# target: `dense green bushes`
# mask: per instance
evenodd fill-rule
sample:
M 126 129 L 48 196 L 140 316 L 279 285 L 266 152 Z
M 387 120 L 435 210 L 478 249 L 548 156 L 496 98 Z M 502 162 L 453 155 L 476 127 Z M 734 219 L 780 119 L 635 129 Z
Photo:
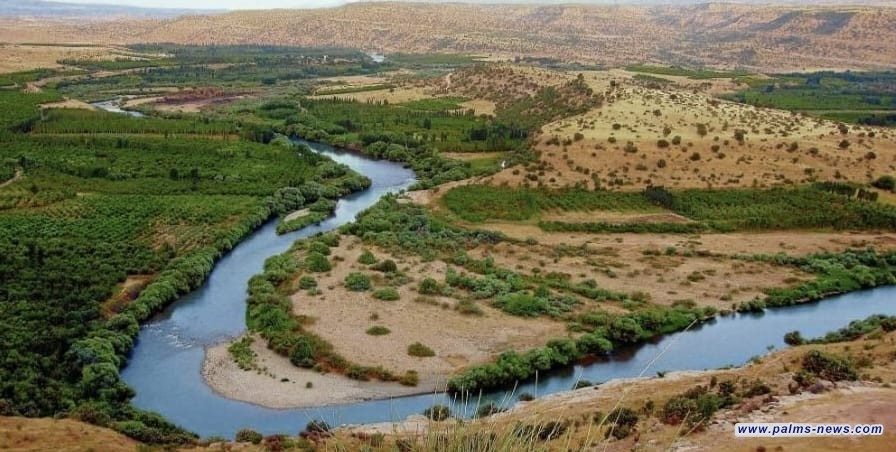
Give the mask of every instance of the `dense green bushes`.
M 865 319 L 851 321 L 847 326 L 828 333 L 821 337 L 808 340 L 803 339 L 798 330 L 785 334 L 785 342 L 789 345 L 801 345 L 806 343 L 821 344 L 852 341 L 875 331 L 890 332 L 896 330 L 896 316 L 888 316 L 879 314 L 870 316 Z
M 401 203 L 393 196 L 385 196 L 376 204 L 359 214 L 355 222 L 347 224 L 340 229 L 343 233 L 351 234 L 360 237 L 363 241 L 389 250 L 399 254 L 412 253 L 431 259 L 439 254 L 467 248 L 486 243 L 497 243 L 502 240 L 502 236 L 495 232 L 468 230 L 456 227 L 434 217 L 424 208 L 408 203 Z
M 358 272 L 354 272 L 349 274 L 345 277 L 344 284 L 346 288 L 352 291 L 365 291 L 369 290 L 372 286 L 369 276 Z
M 309 199 L 303 189 L 311 186 L 318 197 L 336 197 L 365 186 L 366 179 L 333 164 L 307 149 L 279 143 L 268 144 L 197 138 L 106 134 L 60 136 L 21 134 L 35 127 L 56 127 L 63 123 L 80 129 L 140 132 L 147 124 L 164 131 L 185 132 L 184 121 L 154 118 L 149 121 L 82 111 L 50 112 L 43 123 L 36 105 L 59 98 L 54 92 L 31 95 L 0 91 L 0 160 L 22 168 L 27 175 L 28 186 L 16 182 L 0 190 L 0 322 L 5 327 L 0 339 L 0 403 L 11 415 L 52 416 L 69 413 L 116 429 L 145 442 L 186 443 L 195 438 L 158 417 L 133 409 L 127 403 L 133 392 L 122 383 L 118 372 L 139 331 L 139 324 L 176 299 L 200 286 L 217 259 L 268 219 L 276 209 Z M 147 275 L 148 285 L 119 301 L 112 290 L 129 275 Z M 272 309 L 262 309 L 248 317 L 255 326 L 289 324 Z M 287 260 L 271 260 L 265 270 L 277 282 L 294 269 Z M 198 120 L 193 131 L 211 131 L 215 125 Z M 241 356 L 247 347 L 238 347 Z
M 768 306 L 786 306 L 809 301 L 819 300 L 827 296 L 888 284 L 896 284 L 896 253 L 879 254 L 872 249 L 862 251 L 849 251 L 842 253 L 829 253 L 814 255 L 799 259 L 785 258 L 780 262 L 800 267 L 804 271 L 817 275 L 815 279 L 791 288 L 777 288 L 767 289 L 764 304 Z
M 549 341 L 545 347 L 537 348 L 521 354 L 511 351 L 503 352 L 494 363 L 469 368 L 462 374 L 451 378 L 448 382 L 449 390 L 458 392 L 479 390 L 500 387 L 531 378 L 538 372 L 569 365 L 589 354 L 604 354 L 610 352 L 616 343 L 620 345 L 637 343 L 659 334 L 665 334 L 680 330 L 703 318 L 703 310 L 680 307 L 674 308 L 658 307 L 650 310 L 633 312 L 625 315 L 613 316 L 601 313 L 594 315 L 585 314 L 579 317 L 578 323 L 592 327 L 593 331 L 575 340 L 569 339 L 557 339 Z
M 817 350 L 811 350 L 804 355 L 802 363 L 803 370 L 830 381 L 853 380 L 858 380 L 858 374 L 855 364 L 849 358 L 838 356 Z
M 570 189 L 556 190 L 513 187 L 501 187 L 477 185 L 464 185 L 450 189 L 443 198 L 445 205 L 455 214 L 466 221 L 481 222 L 488 220 L 504 220 L 519 221 L 528 220 L 538 213 L 555 209 L 570 211 L 605 210 L 620 211 L 653 211 L 657 210 L 638 193 L 623 192 L 591 191 L 580 189 Z
M 736 230 L 822 229 L 879 229 L 890 230 L 896 227 L 896 206 L 865 200 L 870 195 L 849 186 L 849 196 L 841 196 L 829 190 L 825 184 L 795 188 L 710 190 L 702 189 L 690 189 L 671 192 L 661 187 L 650 187 L 642 193 L 627 192 L 591 191 L 576 189 L 539 189 L 468 185 L 452 188 L 442 200 L 452 212 L 464 220 L 475 222 L 490 220 L 524 221 L 551 210 L 595 210 L 633 212 L 655 212 L 662 207 L 696 221 L 691 223 L 608 223 L 604 222 L 574 223 L 551 221 L 540 221 L 538 226 L 547 231 L 575 231 L 597 233 L 635 232 L 640 233 L 694 233 L 708 231 L 730 232 Z

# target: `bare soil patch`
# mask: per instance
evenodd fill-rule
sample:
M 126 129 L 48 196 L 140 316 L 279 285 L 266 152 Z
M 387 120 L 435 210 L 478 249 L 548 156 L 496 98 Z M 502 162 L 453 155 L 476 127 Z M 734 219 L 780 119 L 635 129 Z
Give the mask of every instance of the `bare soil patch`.
M 441 261 L 423 262 L 417 257 L 394 256 L 378 249 L 367 247 L 380 259 L 393 259 L 401 270 L 413 279 L 407 284 L 396 288 L 401 298 L 396 301 L 383 301 L 372 298 L 371 292 L 353 292 L 343 287 L 344 278 L 353 271 L 371 275 L 376 288 L 386 287 L 375 272 L 356 262 L 365 247 L 348 237 L 343 237 L 342 242 L 331 255 L 340 257 L 331 272 L 318 276 L 318 287 L 324 292 L 318 296 L 309 296 L 303 291 L 293 294 L 294 313 L 314 319 L 308 328 L 332 343 L 337 351 L 351 361 L 368 366 L 382 365 L 395 373 L 416 369 L 424 380 L 434 376 L 445 376 L 471 365 L 489 361 L 498 353 L 509 349 L 524 350 L 543 345 L 549 338 L 566 336 L 564 323 L 546 319 L 526 319 L 505 314 L 480 303 L 484 316 L 465 315 L 453 310 L 456 300 L 444 297 L 433 297 L 427 302 L 418 301 L 417 283 L 428 276 L 443 282 L 447 264 Z M 436 357 L 418 358 L 407 355 L 407 347 L 414 342 L 420 342 L 435 351 Z M 388 335 L 372 337 L 365 331 L 375 325 L 386 327 L 392 331 Z

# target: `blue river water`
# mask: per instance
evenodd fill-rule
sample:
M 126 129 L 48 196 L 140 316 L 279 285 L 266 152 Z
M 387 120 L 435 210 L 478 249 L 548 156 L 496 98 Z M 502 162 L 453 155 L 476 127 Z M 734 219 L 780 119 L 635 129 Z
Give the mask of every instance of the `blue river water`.
M 428 394 L 315 408 L 278 410 L 229 399 L 217 394 L 204 382 L 201 371 L 206 348 L 238 335 L 245 330 L 246 291 L 249 277 L 261 272 L 264 259 L 287 250 L 296 239 L 332 229 L 353 220 L 358 213 L 373 204 L 384 194 L 403 190 L 415 181 L 413 172 L 395 163 L 373 160 L 357 154 L 314 143 L 305 144 L 371 178 L 372 187 L 340 200 L 334 215 L 320 224 L 282 236 L 275 235 L 275 222 L 269 222 L 242 242 L 220 260 L 202 287 L 177 301 L 142 327 L 137 343 L 122 374 L 125 381 L 136 390 L 135 405 L 161 414 L 175 423 L 204 437 L 213 436 L 232 437 L 239 428 L 250 427 L 266 434 L 279 432 L 295 434 L 310 420 L 323 419 L 333 425 L 401 420 L 438 403 L 452 405 L 455 412 L 469 413 L 476 403 L 456 403 L 445 394 Z M 528 392 L 539 396 L 569 389 L 580 379 L 602 382 L 617 378 L 655 375 L 657 371 L 698 370 L 745 364 L 753 356 L 766 354 L 769 346 L 784 348 L 783 336 L 787 331 L 800 330 L 804 337 L 815 337 L 872 314 L 896 314 L 896 287 L 889 286 L 829 298 L 821 302 L 768 310 L 760 314 L 742 314 L 719 318 L 686 331 L 658 338 L 650 343 L 617 351 L 595 362 L 550 373 L 512 390 L 483 394 L 482 399 L 511 405 L 519 393 Z

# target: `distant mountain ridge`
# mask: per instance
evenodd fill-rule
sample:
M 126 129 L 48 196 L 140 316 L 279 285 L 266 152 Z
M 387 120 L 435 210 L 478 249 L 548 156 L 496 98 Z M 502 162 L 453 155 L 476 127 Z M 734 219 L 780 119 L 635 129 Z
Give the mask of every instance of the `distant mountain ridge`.
M 98 44 L 165 43 L 204 45 L 246 45 L 251 44 L 372 49 L 387 53 L 421 53 L 444 52 L 490 55 L 507 59 L 524 56 L 583 62 L 612 67 L 645 63 L 778 72 L 826 69 L 890 69 L 896 68 L 896 6 L 842 6 L 752 5 L 741 3 L 706 3 L 687 5 L 661 6 L 574 4 L 552 5 L 489 5 L 464 3 L 352 2 L 339 8 L 236 11 L 219 14 L 184 15 L 182 10 L 173 18 L 102 20 L 19 20 L 0 17 L 0 42 L 86 42 Z M 9 4 L 9 0 L 0 0 L 0 5 Z
M 225 10 L 213 10 L 169 8 L 151 8 L 121 5 L 94 4 L 88 3 L 70 3 L 36 0 L 0 0 L 0 16 L 4 17 L 69 18 L 90 18 L 96 20 L 102 20 L 111 17 L 158 18 L 172 18 L 184 15 L 195 14 L 207 14 L 221 12 Z

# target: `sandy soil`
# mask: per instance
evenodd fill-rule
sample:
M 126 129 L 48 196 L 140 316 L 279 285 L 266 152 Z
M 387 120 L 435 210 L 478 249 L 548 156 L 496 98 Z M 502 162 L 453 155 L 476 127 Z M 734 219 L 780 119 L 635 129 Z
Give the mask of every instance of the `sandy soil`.
M 373 276 L 375 288 L 386 286 L 376 281 L 377 275 L 356 262 L 364 248 L 352 243 L 353 238 L 343 237 L 342 243 L 332 253 L 341 258 L 330 273 L 317 277 L 323 295 L 309 298 L 302 290 L 292 296 L 295 314 L 313 317 L 314 321 L 308 328 L 334 344 L 336 350 L 351 361 L 367 365 L 381 365 L 396 372 L 417 370 L 423 378 L 448 375 L 469 365 L 489 361 L 496 353 L 509 349 L 524 350 L 544 344 L 548 338 L 566 336 L 564 323 L 545 319 L 525 319 L 508 315 L 479 303 L 485 314 L 481 316 L 466 316 L 451 309 L 457 301 L 446 297 L 432 297 L 431 303 L 415 302 L 418 295 L 416 282 L 430 276 L 442 282 L 447 264 L 439 261 L 421 262 L 418 257 L 391 256 L 380 250 L 368 247 L 380 259 L 393 258 L 401 270 L 414 279 L 411 283 L 397 288 L 401 298 L 397 301 L 382 301 L 374 299 L 369 292 L 350 292 L 342 286 L 347 273 L 360 271 Z M 433 349 L 437 356 L 430 358 L 410 357 L 406 352 L 408 345 L 418 341 Z M 364 332 L 375 324 L 391 329 L 391 334 L 375 337 L 369 336 Z M 370 320 L 374 312 L 379 320 Z
M 96 110 L 96 107 L 88 103 L 75 99 L 66 98 L 65 100 L 57 102 L 44 104 L 40 108 L 47 109 L 77 109 Z
M 733 304 L 764 296 L 763 289 L 773 287 L 786 287 L 811 278 L 812 276 L 788 267 L 782 267 L 761 263 L 745 262 L 724 257 L 703 256 L 697 255 L 686 257 L 679 254 L 693 249 L 693 243 L 686 237 L 679 236 L 677 241 L 669 243 L 679 255 L 671 256 L 644 255 L 644 251 L 658 251 L 662 254 L 666 249 L 652 245 L 611 242 L 589 244 L 583 247 L 567 248 L 567 252 L 559 253 L 555 247 L 539 245 L 523 245 L 503 243 L 488 249 L 476 249 L 470 254 L 480 258 L 490 255 L 499 266 L 526 273 L 542 273 L 557 272 L 569 275 L 572 281 L 595 280 L 599 287 L 621 293 L 640 292 L 647 295 L 650 302 L 663 305 L 670 305 L 678 301 L 691 300 L 700 306 L 713 306 L 719 309 L 730 309 Z M 611 304 L 601 302 L 600 309 L 606 309 Z
M 227 349 L 228 342 L 207 349 L 202 371 L 205 380 L 213 390 L 226 397 L 278 409 L 322 406 L 376 399 L 382 399 L 429 392 L 440 386 L 444 386 L 444 381 L 422 379 L 417 387 L 402 386 L 396 383 L 362 382 L 334 374 L 324 374 L 294 366 L 286 359 L 267 349 L 262 339 L 253 342 L 252 349 L 256 352 L 259 371 L 246 371 L 239 368 L 231 357 Z M 305 386 L 311 382 L 311 389 Z
M 461 103 L 460 106 L 466 109 L 473 109 L 476 115 L 495 115 L 496 103 L 491 101 L 480 99 L 475 99 L 465 102 Z
M 81 59 L 85 58 L 98 59 L 112 59 L 118 54 L 117 49 L 111 47 L 69 46 L 62 45 L 56 46 L 48 45 L 0 44 L 0 73 L 16 72 L 40 68 L 53 69 L 63 67 L 56 61 L 63 59 Z
M 310 213 L 310 209 L 302 209 L 293 212 L 285 216 L 281 221 L 285 222 L 291 221 L 306 216 Z

